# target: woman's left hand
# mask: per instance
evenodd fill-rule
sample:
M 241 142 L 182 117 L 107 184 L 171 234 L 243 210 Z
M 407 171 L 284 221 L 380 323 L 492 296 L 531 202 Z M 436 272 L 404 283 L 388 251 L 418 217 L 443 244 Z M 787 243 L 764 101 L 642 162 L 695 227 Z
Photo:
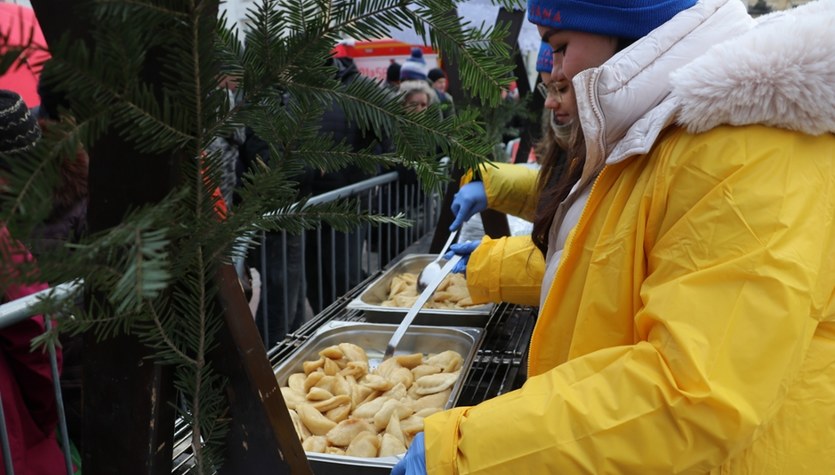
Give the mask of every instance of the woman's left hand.
M 391 475 L 427 475 L 425 457 L 424 432 L 419 432 L 412 441 L 409 449 L 403 459 L 396 464 L 391 471 Z

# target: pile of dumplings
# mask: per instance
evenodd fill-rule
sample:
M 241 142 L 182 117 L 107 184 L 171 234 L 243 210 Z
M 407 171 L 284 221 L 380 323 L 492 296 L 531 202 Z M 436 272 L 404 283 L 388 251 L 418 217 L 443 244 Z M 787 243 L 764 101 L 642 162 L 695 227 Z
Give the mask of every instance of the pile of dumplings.
M 424 307 L 435 309 L 457 309 L 470 307 L 474 305 L 468 291 L 466 280 L 463 274 L 454 273 L 446 276 Z M 380 306 L 399 307 L 411 307 L 418 297 L 417 283 L 418 273 L 401 273 L 393 276 L 390 284 L 388 298 L 382 302 Z
M 460 374 L 464 358 L 453 350 L 431 355 L 419 353 L 395 356 L 382 362 L 373 371 L 369 371 L 369 362 L 366 352 L 359 346 L 349 343 L 341 343 L 321 350 L 317 360 L 303 362 L 303 372 L 292 374 L 280 389 L 289 411 L 304 451 L 371 458 L 391 456 L 405 453 L 415 435 L 423 430 L 423 418 L 443 409 Z

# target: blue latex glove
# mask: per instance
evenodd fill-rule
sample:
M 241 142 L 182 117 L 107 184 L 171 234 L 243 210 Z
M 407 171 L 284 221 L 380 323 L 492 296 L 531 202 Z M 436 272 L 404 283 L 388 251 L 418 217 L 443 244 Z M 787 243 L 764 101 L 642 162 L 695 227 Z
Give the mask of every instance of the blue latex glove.
M 448 252 L 443 257 L 447 260 L 451 259 L 456 254 L 463 256 L 453 268 L 451 272 L 456 273 L 466 273 L 466 266 L 471 253 L 480 245 L 480 239 L 475 241 L 467 241 L 463 243 L 456 243 L 451 245 Z
M 476 214 L 487 209 L 488 204 L 483 182 L 479 181 L 475 181 L 465 185 L 455 194 L 451 205 L 451 209 L 456 218 L 450 226 L 450 231 L 457 231 L 462 225 L 466 221 Z
M 424 433 L 420 432 L 414 438 L 405 456 L 392 468 L 391 475 L 427 475 L 425 457 Z

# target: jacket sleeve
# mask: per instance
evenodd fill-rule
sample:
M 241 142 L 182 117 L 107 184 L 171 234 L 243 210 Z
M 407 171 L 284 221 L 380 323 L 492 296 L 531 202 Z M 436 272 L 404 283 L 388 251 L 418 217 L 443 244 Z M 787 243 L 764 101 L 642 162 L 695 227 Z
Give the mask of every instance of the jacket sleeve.
M 469 293 L 474 303 L 501 302 L 535 306 L 539 305 L 541 284 L 545 266 L 542 254 L 532 241 L 529 235 L 492 239 L 486 235 L 471 256 L 467 265 L 467 281 Z
M 519 389 L 475 406 L 435 414 L 424 421 L 428 474 L 549 473 L 706 473 L 743 451 L 765 433 L 798 378 L 818 378 L 806 384 L 831 384 L 830 378 L 799 373 L 821 319 L 833 321 L 835 217 L 834 139 L 795 135 L 792 141 L 775 146 L 775 140 L 785 139 L 791 132 L 760 128 L 765 133 L 729 140 L 714 133 L 678 152 L 695 155 L 663 173 L 669 176 L 653 183 L 656 211 L 640 218 L 647 221 L 645 271 L 633 270 L 640 279 L 638 301 L 624 304 L 634 306 L 634 343 L 608 346 L 580 354 L 531 378 Z M 589 312 L 613 312 L 592 300 L 579 309 L 578 322 Z M 801 434 L 784 434 L 772 450 L 791 452 L 791 441 Z M 802 434 L 806 440 L 831 434 Z M 545 318 L 550 298 L 539 316 Z M 768 467 L 751 467 L 752 474 Z M 630 269 L 621 274 L 633 279 Z M 828 373 L 831 365 L 816 370 Z
M 538 194 L 536 190 L 538 170 L 523 165 L 503 163 L 491 163 L 480 166 L 479 173 L 484 184 L 489 208 L 508 214 L 522 218 L 528 221 L 533 221 L 536 208 Z M 470 171 L 461 179 L 461 186 L 473 180 L 473 175 Z

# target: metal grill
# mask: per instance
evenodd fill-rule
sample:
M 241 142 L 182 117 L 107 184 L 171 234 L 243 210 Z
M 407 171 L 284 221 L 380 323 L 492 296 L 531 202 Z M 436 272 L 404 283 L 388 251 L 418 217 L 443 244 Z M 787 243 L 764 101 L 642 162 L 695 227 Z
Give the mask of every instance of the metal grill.
M 457 405 L 473 405 L 520 387 L 526 376 L 526 353 L 535 322 L 536 312 L 533 308 L 504 303 L 496 306 L 490 316 L 485 329 L 485 336 L 468 373 Z M 274 367 L 281 363 L 324 324 L 333 320 L 364 322 L 365 318 L 362 311 L 347 309 L 346 305 L 361 293 L 364 288 L 380 276 L 382 271 L 371 276 L 350 292 L 339 299 L 309 322 L 268 351 L 268 357 Z

